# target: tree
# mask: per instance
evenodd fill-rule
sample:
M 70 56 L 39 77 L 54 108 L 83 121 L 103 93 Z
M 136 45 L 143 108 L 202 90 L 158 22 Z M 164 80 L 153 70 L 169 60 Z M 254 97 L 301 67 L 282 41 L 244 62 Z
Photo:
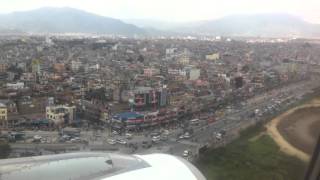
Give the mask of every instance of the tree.
M 144 57 L 140 54 L 137 60 L 142 63 L 144 62 Z
M 90 99 L 94 99 L 99 100 L 103 102 L 107 100 L 107 98 L 105 94 L 106 94 L 106 92 L 104 88 L 99 88 L 101 89 L 91 90 L 89 91 L 87 95 L 87 98 Z
M 2 140 L 0 140 L 0 159 L 4 159 L 9 157 L 7 156 L 9 156 L 11 152 L 11 148 L 9 144 L 6 142 Z

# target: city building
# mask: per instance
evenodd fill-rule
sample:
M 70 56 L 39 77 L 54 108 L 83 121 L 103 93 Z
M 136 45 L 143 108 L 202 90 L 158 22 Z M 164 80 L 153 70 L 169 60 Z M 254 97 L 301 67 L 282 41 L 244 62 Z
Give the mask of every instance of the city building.
M 0 63 L 0 73 L 4 73 L 7 72 L 8 65 L 5 63 Z
M 191 80 L 195 80 L 199 79 L 200 75 L 200 69 L 194 68 L 192 68 L 187 71 L 187 73 L 190 81 Z
M 71 70 L 74 71 L 78 71 L 82 65 L 82 62 L 78 61 L 71 61 Z
M 8 89 L 13 90 L 17 90 L 25 88 L 24 87 L 24 83 L 22 82 L 18 82 L 16 83 L 8 83 L 6 84 L 7 88 Z
M 5 126 L 9 123 L 7 123 L 8 118 L 7 113 L 7 106 L 5 104 L 1 103 L 0 104 L 0 126 L 4 127 Z
M 1 99 L 0 101 L 0 105 L 1 104 L 5 105 L 7 109 L 7 113 L 8 115 L 12 114 L 16 114 L 18 113 L 16 103 L 14 101 L 5 99 Z
M 62 105 L 58 105 L 56 106 L 47 106 L 46 109 L 46 118 L 51 121 L 55 123 L 54 124 L 58 125 L 59 124 L 70 124 L 74 122 L 75 120 L 76 107 L 74 106 Z
M 160 74 L 160 70 L 159 69 L 151 68 L 145 68 L 144 71 L 144 75 L 148 77 L 150 77 L 155 75 L 159 75 Z
M 169 96 L 167 88 L 160 88 L 142 87 L 136 87 L 135 89 L 130 91 L 129 94 L 129 102 L 132 101 L 135 109 L 138 110 L 146 109 L 151 108 L 156 108 L 165 106 L 169 104 Z
M 65 71 L 65 64 L 61 63 L 57 63 L 53 65 L 54 70 L 57 72 L 61 73 Z
M 141 127 L 142 129 L 142 125 L 144 121 L 144 115 L 136 112 L 123 112 L 125 113 L 120 113 L 113 116 L 111 120 L 111 126 L 114 130 L 118 130 L 122 132 L 127 130 L 131 130 L 136 129 Z
M 103 105 L 95 104 L 93 102 L 85 100 L 80 100 L 77 106 L 77 109 L 83 118 L 89 121 L 94 122 L 98 122 L 103 121 L 101 122 L 106 122 L 108 117 L 108 111 L 107 107 Z
M 32 61 L 32 65 L 31 70 L 32 68 L 32 73 L 35 73 L 40 74 L 41 68 L 40 60 L 36 59 L 35 59 L 33 60 Z
M 206 60 L 216 60 L 220 59 L 220 54 L 218 53 L 214 53 L 212 54 L 206 55 Z

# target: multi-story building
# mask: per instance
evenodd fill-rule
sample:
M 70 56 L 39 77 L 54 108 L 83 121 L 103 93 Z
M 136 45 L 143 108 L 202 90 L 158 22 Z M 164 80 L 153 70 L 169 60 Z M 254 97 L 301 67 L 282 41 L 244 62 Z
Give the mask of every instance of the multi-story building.
M 150 77 L 155 75 L 159 75 L 160 74 L 160 70 L 159 69 L 151 68 L 145 68 L 144 71 L 144 75 L 148 77 Z
M 36 59 L 32 60 L 32 65 L 31 70 L 32 68 L 32 73 L 35 73 L 40 74 L 41 68 L 40 64 L 40 60 Z
M 78 61 L 72 61 L 71 63 L 71 67 L 72 71 L 78 71 L 82 65 L 82 62 Z
M 4 127 L 5 126 L 8 124 L 7 121 L 8 120 L 7 113 L 7 108 L 5 104 L 1 103 L 0 104 L 0 126 Z
M 134 112 L 125 112 L 116 115 L 112 117 L 111 123 L 111 127 L 114 129 L 122 132 L 126 130 L 135 129 L 140 127 L 141 125 L 141 128 L 144 121 L 144 116 L 145 115 Z
M 220 57 L 219 53 L 214 53 L 212 54 L 206 55 L 206 59 L 209 60 L 218 60 Z
M 6 85 L 8 89 L 14 90 L 23 89 L 24 87 L 24 83 L 22 82 L 18 82 L 16 83 L 7 83 Z
M 187 70 L 188 74 L 189 80 L 195 80 L 199 79 L 200 75 L 200 69 L 195 68 L 191 68 L 188 72 Z
M 55 123 L 53 124 L 69 124 L 73 123 L 75 119 L 76 107 L 74 106 L 60 105 L 56 105 L 58 106 L 47 106 L 46 109 L 46 118 L 51 121 Z
M 56 63 L 56 65 L 55 63 L 53 67 L 55 71 L 61 73 L 65 71 L 65 64 L 63 63 Z
M 156 108 L 166 106 L 168 103 L 169 105 L 168 96 L 168 92 L 166 88 L 160 88 L 142 87 L 136 87 L 135 89 L 130 92 L 130 98 L 134 104 L 134 107 L 139 110 L 147 108 Z
M 4 63 L 0 63 L 0 73 L 5 73 L 7 71 L 8 65 Z
M 117 114 L 113 116 L 110 123 L 112 128 L 115 130 L 118 130 L 122 132 L 130 130 L 141 130 L 145 128 L 160 126 L 165 124 L 172 123 L 176 122 L 178 113 L 177 110 L 173 109 L 171 110 L 167 110 L 163 109 L 163 110 L 152 112 L 136 113 L 138 112 L 126 112 Z
M 0 104 L 1 104 L 5 105 L 7 109 L 7 113 L 8 115 L 13 114 L 17 114 L 17 107 L 15 102 L 11 100 L 9 100 L 3 99 L 5 100 L 0 100 Z
M 99 104 L 94 104 L 93 102 L 85 100 L 81 100 L 78 105 L 78 110 L 81 115 L 87 120 L 95 122 L 98 122 L 103 121 L 101 122 L 107 121 L 108 115 L 108 110 L 106 106 Z

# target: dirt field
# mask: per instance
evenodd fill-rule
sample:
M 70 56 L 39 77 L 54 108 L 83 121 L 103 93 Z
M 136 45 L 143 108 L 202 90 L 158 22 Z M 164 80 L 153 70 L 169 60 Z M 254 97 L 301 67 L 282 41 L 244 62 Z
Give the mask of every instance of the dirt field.
M 283 118 L 279 123 L 277 127 L 283 137 L 291 144 L 295 147 L 310 155 L 312 154 L 315 145 L 320 133 L 320 107 L 311 107 L 309 108 L 305 108 L 297 110 L 291 114 Z
M 269 123 L 266 126 L 268 130 L 268 134 L 275 140 L 280 147 L 282 151 L 288 154 L 296 156 L 304 161 L 308 161 L 311 155 L 316 142 L 317 138 L 320 134 L 320 100 L 314 100 L 306 104 L 295 108 L 288 111 L 274 119 Z

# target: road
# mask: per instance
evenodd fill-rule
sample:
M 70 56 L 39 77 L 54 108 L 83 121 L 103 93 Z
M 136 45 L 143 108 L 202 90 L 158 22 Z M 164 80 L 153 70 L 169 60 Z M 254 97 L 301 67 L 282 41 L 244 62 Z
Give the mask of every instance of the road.
M 143 135 L 135 135 L 133 139 L 128 141 L 128 143 L 137 144 L 139 148 L 135 151 L 127 146 L 118 144 L 114 145 L 106 143 L 106 139 L 110 138 L 109 132 L 81 131 L 80 138 L 89 142 L 87 145 L 79 143 L 46 143 L 42 144 L 26 143 L 11 143 L 13 149 L 47 149 L 65 149 L 67 152 L 77 150 L 85 151 L 94 150 L 115 150 L 124 153 L 129 153 L 144 154 L 157 152 L 174 154 L 175 155 L 181 156 L 184 150 L 190 150 L 193 154 L 197 154 L 199 149 L 205 145 L 209 145 L 213 147 L 217 147 L 226 144 L 238 136 L 241 130 L 257 122 L 264 120 L 271 115 L 276 113 L 282 109 L 284 109 L 292 103 L 298 100 L 304 95 L 311 92 L 313 88 L 318 86 L 319 79 L 314 79 L 310 81 L 304 81 L 264 93 L 252 98 L 248 99 L 242 106 L 238 106 L 228 111 L 217 121 L 208 125 L 193 127 L 194 133 L 193 137 L 190 139 L 181 140 L 177 141 L 177 135 L 182 132 L 181 128 L 175 130 L 171 130 L 168 141 L 159 143 L 148 149 L 141 148 L 142 141 L 150 141 L 150 138 Z M 49 139 L 55 140 L 59 137 L 58 132 L 38 131 L 26 131 L 26 137 L 32 137 L 35 135 L 40 135 Z M 261 111 L 266 110 L 270 106 L 276 104 L 277 101 L 282 102 L 275 110 L 266 112 L 259 116 L 251 117 L 251 116 L 257 108 Z M 220 140 L 216 140 L 215 133 L 225 129 L 226 135 Z

